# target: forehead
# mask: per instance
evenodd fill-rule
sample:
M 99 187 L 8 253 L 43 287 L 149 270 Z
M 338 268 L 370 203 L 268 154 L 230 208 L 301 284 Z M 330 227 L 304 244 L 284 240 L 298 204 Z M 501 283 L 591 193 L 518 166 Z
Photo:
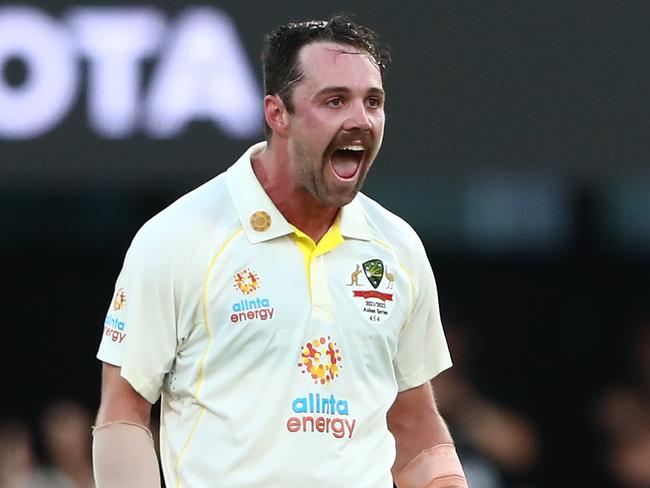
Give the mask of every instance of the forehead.
M 303 82 L 309 85 L 331 85 L 335 86 L 358 85 L 365 85 L 364 88 L 382 88 L 382 82 L 381 73 L 377 65 L 366 51 L 350 45 L 325 42 L 315 42 L 302 47 L 299 54 L 299 59 L 303 74 Z

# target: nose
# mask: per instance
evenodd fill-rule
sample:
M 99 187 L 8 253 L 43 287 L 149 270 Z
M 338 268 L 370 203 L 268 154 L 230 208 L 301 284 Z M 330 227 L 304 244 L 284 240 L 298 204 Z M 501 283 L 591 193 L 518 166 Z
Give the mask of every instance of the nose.
M 343 126 L 344 130 L 368 130 L 372 127 L 372 123 L 368 114 L 367 108 L 363 100 L 355 100 L 354 103 L 350 103 L 348 116 Z

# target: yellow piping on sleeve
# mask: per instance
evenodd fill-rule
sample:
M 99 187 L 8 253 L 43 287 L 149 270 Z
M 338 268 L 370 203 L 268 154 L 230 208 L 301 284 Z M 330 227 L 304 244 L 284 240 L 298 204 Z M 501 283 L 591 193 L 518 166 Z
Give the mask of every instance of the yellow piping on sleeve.
M 215 254 L 210 263 L 205 274 L 202 297 L 202 311 L 204 324 L 208 338 L 208 345 L 202 354 L 199 362 L 197 387 L 194 396 L 198 404 L 198 400 L 204 377 L 204 369 L 206 357 L 212 345 L 213 339 L 208 321 L 207 292 L 210 273 L 213 267 L 222 253 L 235 237 L 236 237 L 244 230 L 240 228 L 224 241 L 224 242 Z M 181 463 L 188 450 L 194 435 L 198 429 L 205 412 L 205 408 L 201 408 L 198 416 L 186 441 L 178 457 L 175 467 L 175 473 L 176 479 L 175 488 L 180 488 L 180 479 L 179 472 Z

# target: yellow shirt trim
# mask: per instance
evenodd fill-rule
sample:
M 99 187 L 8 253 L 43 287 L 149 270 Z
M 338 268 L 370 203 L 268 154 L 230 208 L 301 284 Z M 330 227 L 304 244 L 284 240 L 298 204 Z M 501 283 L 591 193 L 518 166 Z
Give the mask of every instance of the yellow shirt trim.
M 199 395 L 202 388 L 204 377 L 204 371 L 207 354 L 212 345 L 213 339 L 208 320 L 209 314 L 208 315 L 207 295 L 210 272 L 220 256 L 233 239 L 244 231 L 241 227 L 229 236 L 215 254 L 210 262 L 205 275 L 202 296 L 202 304 L 204 324 L 208 339 L 208 343 L 206 348 L 203 352 L 199 361 L 197 386 L 194 397 L 199 405 Z M 199 414 L 184 445 L 181 450 L 176 461 L 174 472 L 176 477 L 175 488 L 180 488 L 180 465 L 186 454 L 205 412 L 205 408 L 201 407 Z
M 296 227 L 292 225 L 294 232 L 292 237 L 304 257 L 305 267 L 310 297 L 312 296 L 311 281 L 311 264 L 314 258 L 331 251 L 344 242 L 340 226 L 340 213 L 332 225 L 316 245 L 311 237 L 306 234 Z

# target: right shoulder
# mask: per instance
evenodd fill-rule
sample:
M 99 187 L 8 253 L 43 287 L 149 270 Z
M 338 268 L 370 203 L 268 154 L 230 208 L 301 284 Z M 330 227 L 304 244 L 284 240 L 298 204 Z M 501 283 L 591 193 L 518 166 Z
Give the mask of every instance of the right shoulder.
M 131 241 L 127 255 L 135 255 L 143 259 L 165 259 L 193 253 L 204 243 L 219 240 L 220 236 L 232 234 L 240 224 L 231 199 L 226 182 L 226 175 L 222 173 L 178 199 L 146 221 L 138 230 Z

